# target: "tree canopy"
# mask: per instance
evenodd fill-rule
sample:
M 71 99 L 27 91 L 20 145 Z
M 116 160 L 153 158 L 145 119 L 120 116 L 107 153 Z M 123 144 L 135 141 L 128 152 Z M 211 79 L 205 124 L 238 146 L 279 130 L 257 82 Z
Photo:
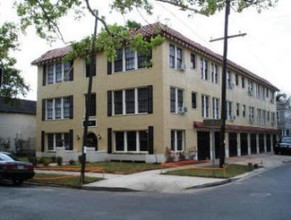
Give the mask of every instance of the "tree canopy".
M 16 59 L 10 55 L 10 52 L 17 49 L 18 45 L 18 36 L 17 29 L 16 25 L 10 22 L 5 22 L 0 28 L 0 66 L 3 71 L 3 80 L 2 84 L 0 88 L 0 96 L 8 98 L 16 98 L 20 94 L 24 96 L 26 95 L 29 89 L 29 86 L 25 85 L 23 77 L 20 76 L 20 71 L 15 68 Z
M 23 79 L 19 74 L 20 72 L 14 68 L 16 61 L 13 57 L 11 57 L 9 52 L 17 48 L 17 37 L 19 33 L 14 31 L 20 28 L 23 32 L 30 26 L 34 27 L 38 36 L 52 42 L 58 40 L 65 42 L 59 25 L 62 18 L 66 16 L 72 16 L 76 19 L 82 19 L 87 12 L 97 19 L 101 23 L 103 27 L 95 42 L 95 48 L 105 51 L 109 59 L 114 60 L 116 49 L 126 42 L 128 44 L 139 52 L 145 53 L 162 42 L 162 37 L 158 35 L 151 39 L 144 40 L 140 35 L 131 36 L 128 30 L 139 25 L 134 22 L 129 22 L 125 25 L 121 26 L 114 24 L 108 24 L 105 17 L 95 12 L 98 10 L 98 4 L 105 4 L 104 1 L 76 0 L 14 0 L 15 8 L 19 17 L 19 25 L 7 22 L 0 27 L 0 63 L 4 68 L 4 73 L 3 85 L 0 91 L 0 95 L 15 97 L 19 94 L 25 95 L 30 88 L 25 84 Z M 152 14 L 156 2 L 175 6 L 186 13 L 193 14 L 211 15 L 223 9 L 226 1 L 230 1 L 233 9 L 240 12 L 249 7 L 255 7 L 259 12 L 264 9 L 272 7 L 276 4 L 278 0 L 110 0 L 110 8 L 123 14 L 136 10 L 144 10 L 148 15 Z M 87 56 L 92 40 L 92 35 L 78 42 L 72 43 L 72 52 L 67 58 L 73 58 L 77 56 Z M 93 8 L 93 3 L 95 4 L 97 8 Z

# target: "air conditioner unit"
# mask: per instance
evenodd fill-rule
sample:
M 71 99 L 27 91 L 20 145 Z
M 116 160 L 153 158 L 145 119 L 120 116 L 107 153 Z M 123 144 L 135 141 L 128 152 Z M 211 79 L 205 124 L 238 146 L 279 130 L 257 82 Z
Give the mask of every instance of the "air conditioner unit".
M 178 66 L 178 70 L 181 71 L 185 71 L 186 69 L 186 64 L 182 63 L 179 65 Z
M 179 107 L 178 110 L 178 114 L 181 114 L 182 115 L 186 113 L 187 111 L 187 107 Z
M 233 84 L 235 83 L 229 83 L 228 86 L 229 89 L 233 89 L 235 85 Z
M 271 98 L 270 100 L 270 104 L 271 102 L 273 105 L 274 101 L 274 98 Z

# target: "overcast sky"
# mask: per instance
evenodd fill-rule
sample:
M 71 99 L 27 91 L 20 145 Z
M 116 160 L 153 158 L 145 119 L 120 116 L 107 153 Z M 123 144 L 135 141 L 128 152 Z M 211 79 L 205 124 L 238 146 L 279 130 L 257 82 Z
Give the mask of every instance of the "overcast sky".
M 248 33 L 245 37 L 230 39 L 229 44 L 228 58 L 233 61 L 267 80 L 284 92 L 291 96 L 291 68 L 289 68 L 291 61 L 291 0 L 280 0 L 277 6 L 259 14 L 255 9 L 249 9 L 240 14 L 231 9 L 229 28 L 229 34 Z M 166 4 L 156 3 L 153 17 L 140 12 L 136 12 L 123 16 L 115 12 L 109 15 L 110 10 L 104 1 L 96 1 L 96 9 L 98 9 L 100 15 L 104 15 L 109 23 L 115 23 L 122 24 L 128 19 L 133 19 L 143 24 L 151 23 L 159 21 L 180 32 L 192 40 L 197 42 L 222 55 L 223 49 L 223 42 L 217 42 L 209 43 L 210 38 L 223 37 L 224 11 L 208 18 L 197 14 L 189 18 L 187 12 L 182 12 L 173 7 Z M 20 37 L 20 50 L 12 54 L 18 59 L 17 68 L 21 70 L 26 82 L 32 87 L 26 99 L 36 100 L 37 82 L 37 67 L 31 66 L 31 62 L 47 51 L 51 49 L 64 46 L 60 41 L 50 45 L 46 41 L 36 37 L 32 28 L 30 28 L 25 35 Z M 67 42 L 80 40 L 85 36 L 92 33 L 94 19 L 90 16 L 86 16 L 80 23 L 73 20 L 72 16 L 68 16 L 62 20 L 60 27 Z M 11 1 L 4 0 L 0 0 L 0 23 L 10 20 L 16 20 L 15 10 L 12 9 Z

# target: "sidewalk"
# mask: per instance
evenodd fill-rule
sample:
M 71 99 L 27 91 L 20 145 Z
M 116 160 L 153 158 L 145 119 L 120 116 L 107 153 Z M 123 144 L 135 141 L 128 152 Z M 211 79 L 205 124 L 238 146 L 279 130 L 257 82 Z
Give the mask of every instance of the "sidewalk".
M 234 178 L 230 179 L 205 178 L 199 177 L 186 177 L 166 175 L 161 175 L 161 170 L 155 170 L 149 171 L 126 175 L 105 174 L 104 180 L 88 184 L 83 186 L 84 189 L 114 191 L 137 191 L 150 192 L 171 193 L 184 192 L 188 189 L 212 186 L 224 184 L 239 179 L 249 177 L 273 168 L 283 165 L 284 163 L 291 162 L 291 156 L 282 156 L 274 155 L 270 153 L 260 154 L 241 157 L 229 158 L 226 159 L 226 163 L 239 164 L 249 164 L 247 163 L 260 164 L 262 161 L 263 168 L 261 168 Z M 102 174 L 94 173 L 85 173 L 88 176 L 102 177 Z M 61 172 L 67 174 L 74 175 L 72 172 Z M 204 166 L 207 164 L 198 164 L 194 166 Z M 39 172 L 48 173 L 51 171 L 36 171 Z

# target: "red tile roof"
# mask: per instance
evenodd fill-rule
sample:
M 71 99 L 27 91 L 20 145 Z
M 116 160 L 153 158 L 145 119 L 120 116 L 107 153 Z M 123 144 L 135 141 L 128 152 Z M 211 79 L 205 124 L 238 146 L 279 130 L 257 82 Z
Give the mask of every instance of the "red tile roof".
M 180 33 L 169 27 L 158 22 L 156 23 L 143 26 L 139 29 L 133 29 L 130 31 L 132 35 L 141 34 L 145 37 L 149 37 L 160 34 L 166 38 L 170 40 L 174 41 L 190 48 L 191 49 L 211 58 L 218 63 L 222 63 L 222 56 L 199 44 L 191 40 Z M 33 65 L 38 65 L 52 60 L 61 58 L 67 54 L 70 49 L 70 46 L 66 46 L 66 47 L 54 49 L 47 52 L 32 62 Z M 239 72 L 249 78 L 253 80 L 258 81 L 262 83 L 266 86 L 279 91 L 279 89 L 277 88 L 268 81 L 263 78 L 258 76 L 245 68 L 235 63 L 228 59 L 228 67 L 233 69 Z

